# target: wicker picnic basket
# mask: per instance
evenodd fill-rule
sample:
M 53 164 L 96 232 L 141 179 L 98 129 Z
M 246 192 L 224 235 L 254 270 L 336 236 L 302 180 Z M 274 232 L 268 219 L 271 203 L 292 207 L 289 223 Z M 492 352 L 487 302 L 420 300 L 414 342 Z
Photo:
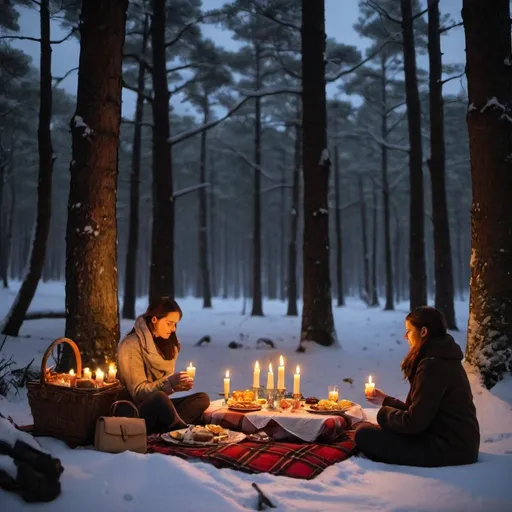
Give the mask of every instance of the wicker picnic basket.
M 66 343 L 72 348 L 76 361 L 78 377 L 82 374 L 82 360 L 78 347 L 70 338 L 58 338 L 48 347 L 42 359 L 40 380 L 27 382 L 28 398 L 34 421 L 34 434 L 54 437 L 66 442 L 71 445 L 85 445 L 93 442 L 96 420 L 101 416 L 108 416 L 111 406 L 118 398 L 119 393 L 123 389 L 118 380 L 98 388 L 81 388 L 59 385 L 52 383 L 51 373 L 46 370 L 47 360 L 53 349 L 59 344 Z

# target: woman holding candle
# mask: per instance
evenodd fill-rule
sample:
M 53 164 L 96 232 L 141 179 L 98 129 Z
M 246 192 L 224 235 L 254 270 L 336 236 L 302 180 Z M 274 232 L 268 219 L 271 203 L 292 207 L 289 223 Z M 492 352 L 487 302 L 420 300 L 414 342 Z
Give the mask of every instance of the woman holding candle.
M 168 395 L 181 391 L 187 391 L 192 388 L 194 381 L 190 376 L 191 368 L 188 372 L 175 372 L 176 360 L 181 347 L 176 335 L 176 327 L 182 316 L 182 312 L 176 301 L 166 296 L 152 302 L 145 313 L 136 319 L 134 328 L 118 345 L 118 377 L 126 387 L 131 398 L 138 407 L 140 416 L 145 419 L 149 433 L 165 432 L 186 427 L 188 424 L 197 423 L 210 402 L 207 393 L 196 393 L 183 397 L 170 399 Z M 121 410 L 122 403 L 117 411 Z
M 376 388 L 366 399 L 381 406 L 377 416 L 379 426 L 363 423 L 356 427 L 355 442 L 366 456 L 375 461 L 413 466 L 432 467 L 468 464 L 477 462 L 480 439 L 479 426 L 469 382 L 462 364 L 463 354 L 459 346 L 447 332 L 444 315 L 433 307 L 421 306 L 407 315 L 405 323 L 405 335 L 410 347 L 401 367 L 405 378 L 410 381 L 410 390 L 404 403 Z

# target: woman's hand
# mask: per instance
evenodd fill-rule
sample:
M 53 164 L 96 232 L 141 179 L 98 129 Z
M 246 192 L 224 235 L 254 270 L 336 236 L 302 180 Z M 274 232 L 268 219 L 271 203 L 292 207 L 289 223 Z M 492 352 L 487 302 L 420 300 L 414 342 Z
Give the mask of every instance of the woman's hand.
M 381 390 L 377 388 L 375 388 L 374 393 L 372 396 L 366 396 L 366 399 L 373 404 L 381 406 L 384 400 L 388 395 Z
M 193 386 L 194 380 L 190 378 L 187 372 L 179 372 L 173 374 L 168 377 L 168 380 L 172 388 L 176 391 L 186 391 L 190 390 Z

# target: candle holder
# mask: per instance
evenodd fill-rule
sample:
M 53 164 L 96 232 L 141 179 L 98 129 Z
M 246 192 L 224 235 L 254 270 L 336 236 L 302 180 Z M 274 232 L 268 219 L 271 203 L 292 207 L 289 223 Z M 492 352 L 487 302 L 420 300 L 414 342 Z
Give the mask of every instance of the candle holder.
M 251 388 L 254 394 L 254 399 L 255 401 L 259 399 L 260 395 L 260 388 L 259 386 L 257 387 L 254 386 Z
M 277 396 L 277 390 L 275 389 L 267 389 L 266 392 L 267 406 L 267 410 L 271 411 L 275 411 L 276 407 L 275 403 Z

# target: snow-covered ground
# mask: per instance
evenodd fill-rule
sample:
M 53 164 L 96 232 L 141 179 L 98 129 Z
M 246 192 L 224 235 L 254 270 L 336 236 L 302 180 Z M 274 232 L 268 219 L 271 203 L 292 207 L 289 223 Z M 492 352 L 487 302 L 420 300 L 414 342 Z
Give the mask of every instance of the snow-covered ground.
M 61 459 L 65 470 L 61 478 L 63 492 L 57 500 L 48 504 L 26 505 L 18 496 L 0 491 L 1 510 L 7 512 L 32 509 L 60 512 L 77 511 L 141 511 L 171 509 L 183 512 L 206 509 L 210 512 L 256 509 L 257 497 L 251 483 L 256 482 L 277 506 L 277 510 L 332 511 L 346 510 L 361 511 L 512 511 L 512 487 L 509 482 L 512 471 L 512 378 L 506 378 L 490 392 L 481 387 L 476 376 L 469 373 L 482 433 L 480 461 L 470 466 L 427 469 L 379 464 L 357 456 L 329 468 L 313 481 L 297 480 L 265 474 L 249 475 L 199 462 L 191 462 L 158 454 L 143 455 L 131 453 L 113 455 L 96 452 L 90 448 L 71 450 L 62 442 L 49 438 L 37 438 L 42 447 Z M 342 397 L 367 405 L 364 399 L 364 383 L 371 373 L 380 389 L 404 399 L 409 387 L 402 381 L 399 365 L 408 348 L 403 336 L 407 304 L 400 304 L 395 312 L 367 308 L 360 301 L 348 299 L 348 307 L 335 309 L 335 321 L 342 349 L 324 349 L 316 347 L 304 354 L 296 353 L 301 319 L 285 317 L 286 305 L 278 301 L 264 303 L 264 318 L 242 317 L 242 302 L 215 300 L 213 310 L 202 310 L 200 301 L 190 298 L 179 301 L 185 314 L 177 332 L 183 345 L 178 365 L 184 369 L 191 360 L 197 368 L 196 389 L 206 391 L 215 399 L 221 390 L 225 371 L 230 369 L 232 389 L 250 387 L 254 361 L 259 359 L 264 379 L 269 362 L 277 364 L 281 352 L 287 360 L 287 383 L 291 386 L 293 369 L 300 363 L 302 376 L 301 389 L 305 395 L 327 396 L 327 385 L 338 384 Z M 37 320 L 24 323 L 19 338 L 8 338 L 3 350 L 3 357 L 12 356 L 18 366 L 25 366 L 34 356 L 38 362 L 49 343 L 64 334 L 64 320 Z M 48 283 L 39 286 L 30 310 L 64 310 L 64 284 Z M 0 411 L 21 424 L 32 423 L 25 391 L 19 394 L 0 399 Z M 456 303 L 457 317 L 461 332 L 453 334 L 464 348 L 468 310 L 467 303 Z M 0 291 L 0 316 L 4 316 L 13 300 L 17 286 L 13 285 L 11 291 Z M 267 336 L 276 342 L 277 349 L 256 348 L 256 339 Z M 193 344 L 206 333 L 213 338 L 210 344 L 197 347 Z M 233 350 L 226 346 L 233 340 L 243 344 L 243 348 Z M 122 334 L 131 329 L 131 322 L 122 321 Z M 138 312 L 144 311 L 147 301 L 139 299 Z M 370 417 L 375 417 L 376 408 L 365 409 Z M 346 378 L 354 379 L 352 385 L 342 381 Z

